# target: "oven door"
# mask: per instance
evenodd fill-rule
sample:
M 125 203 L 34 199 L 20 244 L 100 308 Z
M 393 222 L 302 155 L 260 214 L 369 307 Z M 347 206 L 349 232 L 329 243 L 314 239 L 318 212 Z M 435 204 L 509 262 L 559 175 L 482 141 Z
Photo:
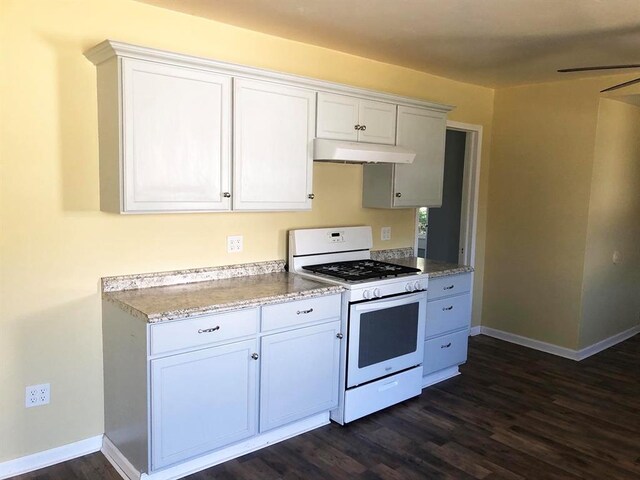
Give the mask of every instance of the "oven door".
M 426 291 L 354 304 L 350 305 L 349 318 L 347 373 L 347 388 L 355 386 L 421 364 L 423 359 L 426 312 Z

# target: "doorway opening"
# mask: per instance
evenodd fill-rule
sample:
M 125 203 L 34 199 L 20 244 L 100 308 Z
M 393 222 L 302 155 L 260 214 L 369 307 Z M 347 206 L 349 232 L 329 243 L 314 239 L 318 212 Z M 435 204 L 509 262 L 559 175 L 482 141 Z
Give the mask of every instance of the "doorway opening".
M 429 209 L 423 207 L 416 210 L 416 230 L 415 251 L 417 256 L 429 259 L 474 266 L 475 260 L 475 245 L 481 144 L 482 140 L 482 126 L 448 121 L 447 126 L 443 188 L 443 200 L 442 207 Z

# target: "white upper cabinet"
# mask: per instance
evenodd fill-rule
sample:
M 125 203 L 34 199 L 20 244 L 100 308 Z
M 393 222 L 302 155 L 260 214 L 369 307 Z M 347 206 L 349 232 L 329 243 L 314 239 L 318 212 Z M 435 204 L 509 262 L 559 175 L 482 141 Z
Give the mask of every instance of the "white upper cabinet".
M 446 113 L 429 109 L 405 106 L 398 106 L 398 120 L 397 145 L 416 151 L 416 158 L 412 164 L 364 165 L 363 182 L 363 207 L 377 208 L 439 207 L 442 203 L 442 195 L 446 125 Z
M 315 127 L 315 91 L 268 82 L 240 78 L 234 80 L 234 155 L 233 210 L 307 210 L 311 208 L 312 190 L 312 143 Z
M 205 71 L 125 58 L 122 62 L 122 212 L 192 211 L 228 210 L 230 206 L 229 196 L 230 178 L 230 131 L 231 77 Z
M 279 211 L 312 209 L 313 138 L 319 138 L 404 146 L 417 150 L 418 156 L 412 165 L 365 165 L 364 206 L 384 208 L 438 206 L 441 201 L 445 116 L 452 107 L 295 76 L 106 40 L 84 54 L 97 66 L 100 166 L 100 208 L 104 211 L 120 213 L 198 212 L 211 211 Z
M 318 92 L 317 138 L 320 138 L 386 144 L 394 145 L 395 141 L 396 129 L 396 104 L 368 100 L 342 95 Z

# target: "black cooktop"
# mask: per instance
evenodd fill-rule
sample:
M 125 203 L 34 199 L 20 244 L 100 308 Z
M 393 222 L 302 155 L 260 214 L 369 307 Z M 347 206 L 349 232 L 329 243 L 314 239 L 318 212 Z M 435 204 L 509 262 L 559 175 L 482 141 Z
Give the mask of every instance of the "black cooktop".
M 392 277 L 420 272 L 421 269 L 372 260 L 356 260 L 354 261 L 346 261 L 304 266 L 303 269 L 316 273 L 339 278 L 348 281 L 360 281 L 370 279 L 380 279 L 388 277 Z

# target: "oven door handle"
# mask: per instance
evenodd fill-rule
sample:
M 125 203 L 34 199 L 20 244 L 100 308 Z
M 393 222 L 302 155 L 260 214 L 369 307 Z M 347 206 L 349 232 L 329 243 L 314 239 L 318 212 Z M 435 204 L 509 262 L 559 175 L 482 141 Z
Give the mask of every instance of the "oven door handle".
M 396 297 L 389 299 L 374 300 L 354 305 L 353 308 L 359 313 L 386 308 L 390 308 L 408 304 L 426 298 L 426 292 L 422 291 L 422 292 Z

